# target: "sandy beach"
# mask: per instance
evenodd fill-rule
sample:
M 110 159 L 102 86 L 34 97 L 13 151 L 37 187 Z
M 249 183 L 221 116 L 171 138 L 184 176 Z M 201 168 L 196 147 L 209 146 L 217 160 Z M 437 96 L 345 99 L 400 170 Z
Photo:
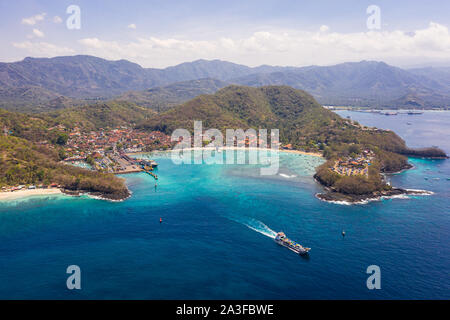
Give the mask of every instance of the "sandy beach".
M 32 196 L 49 195 L 62 194 L 61 190 L 57 188 L 54 188 L 50 189 L 30 189 L 21 190 L 10 192 L 0 192 L 0 201 L 5 200 L 11 200 L 26 197 Z
M 280 152 L 293 153 L 297 154 L 308 155 L 318 157 L 323 157 L 322 154 L 313 152 L 308 152 L 296 150 L 279 150 Z
M 223 147 L 218 150 L 224 151 L 225 150 L 259 150 L 263 151 L 265 150 L 269 151 L 282 152 L 313 156 L 318 157 L 323 157 L 322 154 L 313 152 L 308 152 L 296 150 L 292 150 L 280 149 L 276 150 L 268 148 L 235 147 Z M 153 150 L 155 151 L 145 152 L 127 153 L 127 155 L 132 156 L 132 155 L 143 154 L 154 152 L 162 152 L 164 151 Z M 215 148 L 185 148 L 182 150 L 187 151 L 191 151 L 204 149 L 205 150 L 210 150 Z M 176 150 L 166 150 L 163 152 L 171 152 Z

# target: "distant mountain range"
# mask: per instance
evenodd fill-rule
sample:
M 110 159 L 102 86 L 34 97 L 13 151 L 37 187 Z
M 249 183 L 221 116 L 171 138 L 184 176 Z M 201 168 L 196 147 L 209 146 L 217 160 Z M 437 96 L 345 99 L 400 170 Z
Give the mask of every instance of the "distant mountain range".
M 82 100 L 102 100 L 116 98 L 131 101 L 156 110 L 163 110 L 188 100 L 200 94 L 212 93 L 229 84 L 235 84 L 251 86 L 274 85 L 287 85 L 310 92 L 321 103 L 327 105 L 346 105 L 380 107 L 441 107 L 450 105 L 450 68 L 423 68 L 406 70 L 388 65 L 382 62 L 366 61 L 346 63 L 330 66 L 288 67 L 266 66 L 250 67 L 220 60 L 200 60 L 184 63 L 163 69 L 145 68 L 126 60 L 110 61 L 95 57 L 78 55 L 52 58 L 26 58 L 22 61 L 10 63 L 0 63 L 0 107 L 25 111 L 37 112 L 61 108 L 78 103 Z
M 294 70 L 261 74 L 254 74 L 231 80 L 237 83 L 253 86 L 270 85 L 287 85 L 310 92 L 321 104 L 383 107 L 426 107 L 450 105 L 450 74 L 442 70 L 429 70 L 425 73 L 418 70 L 409 71 L 388 65 L 383 62 L 364 61 L 353 63 L 346 63 L 325 67 L 315 66 L 300 68 Z
M 132 102 L 138 105 L 153 109 L 158 112 L 163 111 L 203 94 L 210 94 L 214 93 L 220 89 L 229 85 L 229 83 L 219 80 L 207 78 L 205 79 L 193 80 L 178 82 L 165 86 L 153 88 L 141 91 L 129 91 L 116 98 L 116 100 L 123 101 Z

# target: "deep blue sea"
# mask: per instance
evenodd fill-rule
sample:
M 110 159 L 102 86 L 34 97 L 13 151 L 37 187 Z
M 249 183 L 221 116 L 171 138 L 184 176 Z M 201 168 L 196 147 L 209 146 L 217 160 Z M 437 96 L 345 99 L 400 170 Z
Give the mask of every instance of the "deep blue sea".
M 87 197 L 43 196 L 0 203 L 0 299 L 450 299 L 450 160 L 409 159 L 415 168 L 389 178 L 394 186 L 434 191 L 434 195 L 382 200 L 362 205 L 339 205 L 319 201 L 314 195 L 322 190 L 312 179 L 314 168 L 323 160 L 310 156 L 282 153 L 280 174 L 273 176 L 260 176 L 258 167 L 242 165 L 175 165 L 166 154 L 151 155 L 159 164 L 157 189 L 153 177 L 143 173 L 124 176 L 133 196 L 122 202 L 101 201 Z M 450 153 L 450 112 L 429 112 L 415 116 L 399 115 L 394 117 L 353 112 L 339 112 L 343 117 L 348 115 L 364 124 L 393 129 L 413 147 L 438 145 Z M 301 257 L 275 243 L 272 238 L 274 231 L 283 231 L 291 238 L 312 249 L 309 257 Z M 81 269 L 81 290 L 67 290 L 66 285 L 66 267 L 77 264 Z M 381 270 L 381 290 L 369 290 L 366 285 L 368 265 L 378 265 Z

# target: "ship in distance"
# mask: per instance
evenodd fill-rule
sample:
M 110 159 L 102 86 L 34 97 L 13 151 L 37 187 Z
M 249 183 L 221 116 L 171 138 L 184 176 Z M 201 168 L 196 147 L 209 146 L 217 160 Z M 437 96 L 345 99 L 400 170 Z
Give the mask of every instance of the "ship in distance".
M 306 255 L 311 249 L 312 248 L 303 247 L 303 246 L 288 238 L 286 236 L 283 232 L 278 232 L 274 240 L 274 241 L 280 245 L 285 247 L 296 253 L 300 255 Z

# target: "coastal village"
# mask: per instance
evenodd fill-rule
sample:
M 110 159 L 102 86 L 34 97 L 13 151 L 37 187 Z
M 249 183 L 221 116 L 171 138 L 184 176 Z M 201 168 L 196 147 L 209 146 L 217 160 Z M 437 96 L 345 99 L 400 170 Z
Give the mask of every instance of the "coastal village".
M 146 152 L 157 150 L 166 150 L 172 147 L 173 143 L 170 140 L 170 136 L 158 131 L 154 131 L 149 133 L 139 131 L 122 126 L 112 129 L 99 129 L 98 131 L 82 132 L 80 128 L 76 127 L 68 133 L 68 138 L 64 149 L 66 156 L 63 162 L 74 165 L 99 171 L 117 174 L 131 173 L 136 172 L 145 172 L 158 179 L 157 175 L 152 171 L 158 165 L 154 160 L 134 159 L 127 155 L 131 153 Z M 23 185 L 2 187 L 1 192 L 12 192 L 22 190 L 55 189 L 62 187 L 56 183 L 52 183 L 48 185 Z M 63 132 L 69 130 L 61 125 L 47 129 Z M 53 148 L 55 147 L 44 139 L 37 144 Z M 4 129 L 4 135 L 10 134 L 5 127 Z
M 172 143 L 169 136 L 159 131 L 155 131 L 147 133 L 132 129 L 123 126 L 109 130 L 102 129 L 85 133 L 81 132 L 79 128 L 75 127 L 69 135 L 65 148 L 67 156 L 63 161 L 80 164 L 87 163 L 92 169 L 100 171 L 118 174 L 145 171 L 152 171 L 157 166 L 156 162 L 149 160 L 136 160 L 131 158 L 126 154 L 141 152 L 148 152 L 154 150 L 166 150 L 172 147 Z
M 63 161 L 75 164 L 87 164 L 93 169 L 100 171 L 119 174 L 143 171 L 148 171 L 157 166 L 156 162 L 149 160 L 136 160 L 128 156 L 128 154 L 153 151 L 157 150 L 162 151 L 172 149 L 176 142 L 171 142 L 171 137 L 159 131 L 153 131 L 149 133 L 136 130 L 125 127 L 120 127 L 110 130 L 106 130 L 92 131 L 88 133 L 82 133 L 78 127 L 75 127 L 69 135 L 65 148 L 67 156 Z M 234 145 L 237 146 L 254 147 L 259 146 L 257 142 L 260 137 L 251 134 L 243 139 L 235 138 Z M 282 149 L 292 149 L 292 145 L 284 145 Z M 273 146 L 280 148 L 279 142 Z M 191 138 L 191 145 L 195 140 Z
M 369 173 L 369 167 L 371 164 L 375 155 L 372 150 L 364 150 L 361 154 L 354 157 L 349 157 L 344 159 L 340 158 L 336 160 L 330 170 L 340 175 L 351 176 L 360 175 L 368 177 Z

